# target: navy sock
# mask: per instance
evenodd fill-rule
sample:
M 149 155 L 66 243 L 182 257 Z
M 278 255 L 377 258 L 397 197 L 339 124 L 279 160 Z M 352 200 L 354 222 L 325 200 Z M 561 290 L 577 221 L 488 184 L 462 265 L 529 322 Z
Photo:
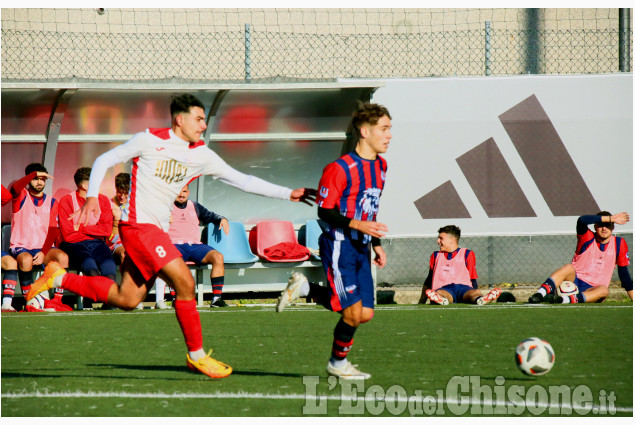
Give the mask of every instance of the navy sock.
M 334 336 L 331 361 L 332 360 L 340 361 L 345 359 L 353 344 L 353 338 L 357 328 L 345 323 L 341 317 L 334 330 Z

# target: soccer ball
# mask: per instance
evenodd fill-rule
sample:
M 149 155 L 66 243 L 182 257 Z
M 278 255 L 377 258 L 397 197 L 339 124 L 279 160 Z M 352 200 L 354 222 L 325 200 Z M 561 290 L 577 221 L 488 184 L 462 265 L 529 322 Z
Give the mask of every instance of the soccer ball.
M 536 337 L 531 337 L 523 341 L 516 347 L 515 354 L 516 363 L 521 372 L 527 375 L 534 376 L 538 376 L 543 375 L 550 371 L 554 364 L 555 358 L 554 350 L 548 342 Z
M 570 281 L 563 281 L 560 286 L 556 289 L 557 294 L 562 297 L 565 297 L 578 294 L 579 292 L 577 285 L 574 283 Z
M 26 303 L 27 306 L 31 306 L 32 307 L 39 310 L 44 310 L 45 306 L 45 300 L 49 300 L 49 296 L 48 291 L 42 291 L 44 292 L 38 294 Z

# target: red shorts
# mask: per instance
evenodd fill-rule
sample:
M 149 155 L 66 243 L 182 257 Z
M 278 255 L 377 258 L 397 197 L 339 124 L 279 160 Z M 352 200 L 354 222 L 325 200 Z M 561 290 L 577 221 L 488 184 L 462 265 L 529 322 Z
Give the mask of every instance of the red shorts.
M 158 271 L 175 258 L 182 257 L 180 253 L 172 243 L 168 234 L 155 225 L 144 223 L 132 223 L 122 222 L 119 226 L 120 238 L 125 250 L 125 255 L 130 258 L 137 267 L 145 279 L 149 280 L 156 275 Z

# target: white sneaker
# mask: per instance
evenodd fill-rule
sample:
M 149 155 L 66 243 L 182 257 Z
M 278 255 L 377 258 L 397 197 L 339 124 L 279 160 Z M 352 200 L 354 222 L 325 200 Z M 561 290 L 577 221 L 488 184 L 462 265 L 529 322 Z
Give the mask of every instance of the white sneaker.
M 359 371 L 356 366 L 348 362 L 343 366 L 339 368 L 337 368 L 331 364 L 329 360 L 326 370 L 329 375 L 338 377 L 341 379 L 349 380 L 356 379 L 368 379 L 372 376 L 370 374 Z
M 429 289 L 428 288 L 425 292 L 426 296 L 432 301 L 440 305 L 444 305 L 444 306 L 449 304 L 449 302 L 446 298 L 439 295 L 433 290 Z
M 136 307 L 135 309 L 138 310 L 143 310 L 144 308 L 143 302 L 140 302 Z
M 165 301 L 163 300 L 158 300 L 160 301 L 156 301 L 155 308 L 155 309 L 159 309 L 163 310 L 167 309 L 171 309 L 171 307 L 167 305 Z
M 282 312 L 287 305 L 292 302 L 296 301 L 300 296 L 300 290 L 305 282 L 309 283 L 307 279 L 303 274 L 298 272 L 294 272 L 291 276 L 288 284 L 284 291 L 280 294 L 276 308 L 277 312 Z
M 7 305 L 2 305 L 1 310 L 3 312 L 16 312 L 15 308 L 13 308 L 11 304 L 5 304 Z

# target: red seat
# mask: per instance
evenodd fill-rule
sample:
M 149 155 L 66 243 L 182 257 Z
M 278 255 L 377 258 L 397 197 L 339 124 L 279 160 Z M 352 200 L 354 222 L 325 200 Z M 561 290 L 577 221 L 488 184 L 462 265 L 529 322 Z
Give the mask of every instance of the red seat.
M 266 261 L 275 262 L 299 262 L 308 260 L 310 253 L 307 248 L 299 244 L 295 232 L 293 225 L 290 221 L 261 221 L 250 231 L 249 240 L 252 251 L 258 256 Z

